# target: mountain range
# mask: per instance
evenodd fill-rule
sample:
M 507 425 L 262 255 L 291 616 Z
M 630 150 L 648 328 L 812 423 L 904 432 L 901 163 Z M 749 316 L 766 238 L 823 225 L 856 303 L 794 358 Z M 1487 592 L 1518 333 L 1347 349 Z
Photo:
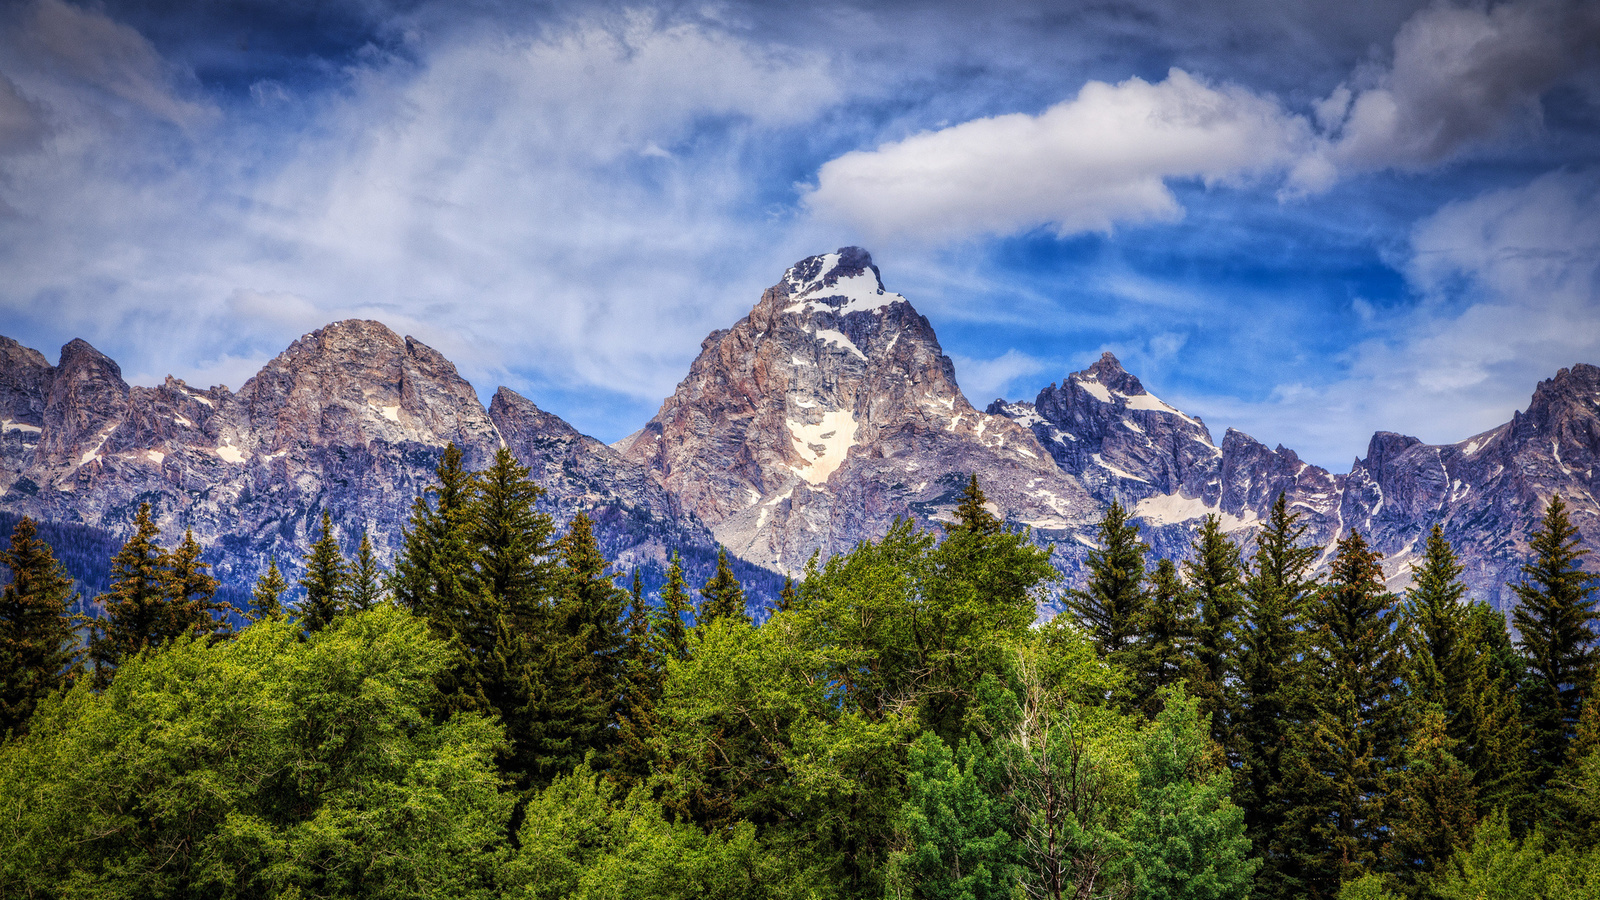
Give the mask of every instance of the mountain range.
M 1229 428 L 1218 444 L 1203 421 L 1158 399 L 1110 353 L 1026 401 L 996 400 L 980 411 L 964 397 L 930 323 L 901 295 L 887 291 L 867 251 L 851 247 L 796 262 L 741 321 L 708 336 L 684 380 L 643 428 L 609 447 L 503 386 L 486 407 L 448 359 L 374 321 L 340 321 L 300 338 L 235 392 L 221 386 L 199 389 L 171 377 L 157 387 L 129 386 L 116 363 L 80 339 L 66 344 L 54 366 L 37 351 L 0 336 L 0 512 L 123 534 L 140 504 L 148 501 L 169 541 L 192 528 L 222 581 L 242 590 L 274 557 L 292 579 L 325 509 L 350 548 L 365 530 L 385 560 L 397 550 L 412 503 L 431 483 L 440 452 L 451 441 L 479 468 L 507 446 L 547 490 L 542 507 L 562 522 L 581 510 L 595 519 L 603 551 L 622 568 L 642 567 L 655 582 L 669 553 L 678 551 L 703 581 L 720 543 L 740 560 L 737 571 L 756 597 L 772 597 L 782 575 L 881 535 L 898 516 L 931 525 L 948 517 L 971 473 L 977 475 L 995 512 L 1047 544 L 1069 584 L 1080 580 L 1097 524 L 1112 500 L 1128 506 L 1155 554 L 1183 557 L 1203 515 L 1214 514 L 1243 545 L 1281 492 L 1309 527 L 1305 538 L 1324 548 L 1355 529 L 1382 553 L 1392 588 L 1403 587 L 1430 528 L 1438 522 L 1461 554 L 1470 595 L 1504 607 L 1526 553 L 1527 538 L 1552 493 L 1564 496 L 1586 547 L 1599 547 L 1600 368 L 1577 364 L 1536 385 L 1529 407 L 1499 427 L 1446 446 L 1380 431 L 1348 473 L 1335 474 Z

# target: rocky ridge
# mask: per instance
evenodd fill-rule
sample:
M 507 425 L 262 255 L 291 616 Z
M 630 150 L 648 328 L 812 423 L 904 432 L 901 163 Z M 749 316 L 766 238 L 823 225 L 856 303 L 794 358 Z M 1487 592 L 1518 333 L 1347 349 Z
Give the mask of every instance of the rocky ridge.
M 201 390 L 170 377 L 158 388 L 130 387 L 115 363 L 79 339 L 64 346 L 58 366 L 9 340 L 0 342 L 0 409 L 5 422 L 0 452 L 0 510 L 123 532 L 141 503 L 148 502 L 169 542 L 190 527 L 208 548 L 219 577 L 248 582 L 273 557 L 293 580 L 324 509 L 332 513 L 343 543 L 353 546 L 365 529 L 385 560 L 398 549 L 413 500 L 431 486 L 440 453 L 450 441 L 462 448 L 468 467 L 484 467 L 503 443 L 550 489 L 543 506 L 563 523 L 581 509 L 597 520 L 597 537 L 619 564 L 660 566 L 668 547 L 714 554 L 713 538 L 642 470 L 504 387 L 487 411 L 451 362 L 416 339 L 402 338 L 378 322 L 351 320 L 330 325 L 296 341 L 235 393 L 222 386 Z

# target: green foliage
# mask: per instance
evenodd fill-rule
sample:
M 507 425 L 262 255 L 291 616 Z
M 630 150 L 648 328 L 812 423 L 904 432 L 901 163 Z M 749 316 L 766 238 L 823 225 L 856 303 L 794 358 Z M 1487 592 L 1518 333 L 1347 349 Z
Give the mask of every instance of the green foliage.
M 1147 599 L 1135 620 L 1134 627 L 1138 635 L 1134 646 L 1126 653 L 1125 664 L 1132 676 L 1130 684 L 1132 707 L 1153 716 L 1161 710 L 1163 702 L 1160 698 L 1161 691 L 1180 682 L 1193 655 L 1193 636 L 1196 624 L 1191 613 L 1190 596 L 1179 579 L 1177 567 L 1171 560 L 1161 559 L 1151 574 Z
M 1445 709 L 1452 723 L 1462 717 L 1461 705 L 1466 699 L 1458 689 L 1466 682 L 1476 649 L 1466 639 L 1468 607 L 1463 601 L 1466 588 L 1458 581 L 1463 570 L 1440 525 L 1435 525 L 1428 538 L 1423 564 L 1414 569 L 1412 586 L 1406 590 L 1403 616 L 1409 661 L 1407 680 L 1413 695 L 1419 702 L 1435 704 Z
M 1286 499 L 1281 493 L 1256 540 L 1256 552 L 1244 588 L 1246 600 L 1243 625 L 1239 632 L 1237 719 L 1231 740 L 1239 747 L 1236 795 L 1244 810 L 1247 833 L 1264 864 L 1257 881 L 1257 892 L 1267 898 L 1302 897 L 1301 871 L 1292 849 L 1307 838 L 1303 831 L 1295 831 L 1288 821 L 1298 799 L 1283 790 L 1294 761 L 1284 753 L 1311 718 L 1305 667 L 1307 609 L 1316 584 L 1307 576 L 1318 550 L 1299 545 L 1306 528 L 1288 508 Z
M 692 607 L 679 556 L 675 551 L 670 559 L 665 581 L 660 594 L 660 605 L 653 614 L 651 624 L 653 639 L 653 650 L 662 660 L 683 658 L 688 652 L 687 629 L 683 620 Z
M 1138 775 L 1137 804 L 1124 830 L 1134 898 L 1138 900 L 1242 900 L 1251 893 L 1253 875 L 1261 862 L 1250 857 L 1250 843 L 1244 833 L 1243 811 L 1229 800 L 1229 775 L 1211 759 L 1197 701 L 1185 697 L 1180 688 L 1164 694 L 1165 704 L 1152 727 L 1147 730 L 1136 758 Z
M 414 501 L 401 552 L 397 558 L 390 586 L 398 604 L 430 621 L 437 635 L 448 638 L 460 631 L 475 605 L 474 561 L 469 534 L 471 504 L 477 493 L 477 477 L 464 469 L 461 451 L 452 443 L 445 448 L 435 472 L 438 483 Z
M 343 602 L 345 608 L 352 611 L 363 611 L 374 608 L 387 600 L 389 595 L 386 574 L 378 562 L 367 531 L 363 529 L 356 557 L 349 564 Z
M 1203 519 L 1192 545 L 1192 558 L 1182 564 L 1196 614 L 1193 629 L 1194 657 L 1189 679 L 1189 693 L 1199 701 L 1202 716 L 1209 721 L 1211 738 L 1222 747 L 1231 745 L 1231 725 L 1237 714 L 1226 686 L 1237 673 L 1240 619 L 1245 604 L 1243 564 L 1238 546 L 1222 532 L 1220 518 L 1210 514 Z
M 38 539 L 35 523 L 25 516 L 14 526 L 8 551 L 0 551 L 0 564 L 9 569 L 9 581 L 0 592 L 0 742 L 11 734 L 22 733 L 39 702 L 74 681 L 79 653 L 67 609 L 74 596 L 71 580 L 53 556 L 49 545 Z
M 906 846 L 889 858 L 889 895 L 942 900 L 1006 900 L 1017 880 L 1018 845 L 1010 834 L 1011 810 L 986 784 L 996 779 L 993 764 L 981 744 L 969 738 L 955 754 L 933 732 L 924 732 L 910 745 L 907 775 L 907 798 L 897 824 Z
M 960 501 L 955 510 L 955 521 L 948 526 L 948 530 L 959 530 L 986 535 L 996 534 L 1002 531 L 1002 522 L 988 511 L 986 498 L 979 484 L 976 474 L 971 474 Z
M 306 575 L 299 581 L 306 593 L 298 608 L 300 625 L 308 632 L 316 632 L 325 628 L 344 611 L 349 571 L 335 537 L 330 513 L 324 509 L 320 523 L 320 537 L 309 550 L 305 558 Z
M 251 616 L 256 620 L 283 615 L 281 600 L 282 595 L 287 588 L 287 584 L 273 558 L 269 562 L 269 569 L 259 577 L 252 590 L 252 605 Z
M 1572 739 L 1583 698 L 1594 693 L 1597 660 L 1595 623 L 1600 619 L 1595 607 L 1596 577 L 1579 569 L 1579 560 L 1589 552 L 1581 547 L 1576 527 L 1571 524 L 1560 496 L 1552 496 L 1541 524 L 1528 541 L 1534 558 L 1522 568 L 1523 582 L 1512 585 L 1519 602 L 1512 619 L 1519 634 L 1518 645 L 1528 665 L 1525 694 L 1533 740 L 1535 786 L 1542 787 L 1565 762 L 1567 745 Z
M 744 593 L 740 584 L 730 568 L 725 548 L 719 547 L 717 568 L 700 591 L 701 601 L 696 612 L 696 625 L 701 626 L 721 618 L 733 617 L 749 623 L 750 619 L 746 609 Z
M 1138 623 L 1147 601 L 1144 556 L 1148 548 L 1139 541 L 1138 527 L 1128 521 L 1126 510 L 1114 500 L 1099 525 L 1098 548 L 1090 551 L 1086 563 L 1088 578 L 1084 589 L 1067 592 L 1067 607 L 1082 628 L 1093 637 L 1101 654 L 1120 662 L 1135 643 Z
M 426 636 L 424 624 L 399 610 L 382 609 L 342 618 L 303 642 L 296 627 L 276 618 L 258 622 L 230 643 L 176 640 L 166 650 L 126 662 L 113 683 L 98 695 L 85 684 L 39 710 L 30 736 L 0 749 L 0 803 L 9 823 L 0 833 L 0 894 L 47 897 L 254 897 L 269 896 L 382 897 L 492 897 L 496 842 L 508 810 L 490 761 L 499 731 L 485 719 L 463 715 L 435 725 L 423 713 L 434 691 L 431 678 L 449 659 L 444 647 Z
M 1513 837 L 1506 815 L 1502 812 L 1491 816 L 1478 829 L 1469 849 L 1458 850 L 1444 874 L 1431 885 L 1432 895 L 1440 900 L 1593 900 L 1600 897 L 1600 847 L 1551 848 L 1545 833 L 1537 831 L 1522 839 Z
M 792 883 L 779 858 L 775 860 L 757 840 L 755 830 L 748 822 L 711 835 L 690 824 L 670 821 L 642 788 L 621 795 L 617 787 L 582 764 L 569 775 L 558 778 L 532 800 L 519 833 L 520 848 L 509 869 L 512 896 L 538 900 L 611 900 L 618 898 L 651 898 L 655 900 L 757 900 L 802 895 L 803 886 Z
M 169 553 L 156 542 L 159 532 L 150 518 L 150 505 L 144 502 L 136 515 L 134 533 L 112 559 L 112 580 L 108 591 L 96 599 L 105 611 L 103 617 L 91 623 L 87 654 L 93 666 L 93 682 L 99 689 L 107 685 L 118 666 L 144 650 L 158 648 L 184 635 L 209 635 L 217 632 L 216 612 L 231 610 L 231 606 L 212 600 L 217 582 L 204 572 L 207 565 L 199 561 L 200 549 L 189 532 L 176 554 Z
M 1383 852 L 1387 868 L 1409 885 L 1417 886 L 1467 844 L 1476 826 L 1477 793 L 1470 772 L 1458 757 L 1457 742 L 1449 736 L 1447 712 L 1435 703 L 1414 706 L 1416 718 L 1402 755 L 1401 766 L 1387 800 L 1393 825 Z

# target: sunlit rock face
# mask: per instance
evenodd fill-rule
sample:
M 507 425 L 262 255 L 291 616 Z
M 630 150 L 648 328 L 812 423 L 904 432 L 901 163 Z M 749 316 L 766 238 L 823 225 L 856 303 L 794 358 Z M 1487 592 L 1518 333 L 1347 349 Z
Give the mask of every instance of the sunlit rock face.
M 1056 532 L 1082 528 L 1094 518 L 1095 505 L 1077 482 L 1058 468 L 1031 432 L 1007 418 L 978 411 L 964 398 L 928 321 L 901 295 L 887 291 L 867 251 L 852 247 L 797 262 L 733 328 L 709 335 L 688 374 L 646 427 L 616 445 L 626 457 L 648 467 L 688 509 L 710 524 L 718 539 L 749 560 L 793 572 L 818 551 L 824 558 L 882 534 L 897 516 L 910 516 L 926 523 L 947 517 L 970 473 L 977 473 L 991 501 L 1013 520 Z
M 505 444 L 550 489 L 542 505 L 563 523 L 579 510 L 597 519 L 597 536 L 612 559 L 624 565 L 663 561 L 670 548 L 707 551 L 714 545 L 708 529 L 686 516 L 644 470 L 503 387 L 488 411 L 449 360 L 415 339 L 400 336 L 378 322 L 351 320 L 330 325 L 299 339 L 234 393 L 221 386 L 202 391 L 170 377 L 158 388 L 129 387 L 115 363 L 81 340 L 65 346 L 58 367 L 12 341 L 0 342 L 0 398 L 6 423 L 0 455 L 5 491 L 0 504 L 7 511 L 125 531 L 139 505 L 148 502 L 169 543 L 193 528 L 222 578 L 247 582 L 273 558 L 293 579 L 325 509 L 332 514 L 340 539 L 351 549 L 365 530 L 385 561 L 399 548 L 413 502 L 432 485 L 443 448 L 456 443 L 469 469 L 485 467 Z

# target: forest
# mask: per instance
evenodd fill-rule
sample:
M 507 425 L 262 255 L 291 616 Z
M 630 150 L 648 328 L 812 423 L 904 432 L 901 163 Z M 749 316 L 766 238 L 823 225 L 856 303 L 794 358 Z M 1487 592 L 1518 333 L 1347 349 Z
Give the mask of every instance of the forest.
M 703 586 L 688 585 L 675 558 L 660 592 L 646 596 L 638 574 L 613 571 L 582 514 L 563 529 L 535 508 L 542 491 L 505 449 L 485 471 L 469 472 L 452 446 L 411 513 L 403 550 L 386 572 L 363 537 L 336 534 L 326 513 L 297 591 L 271 566 L 243 610 L 222 599 L 192 535 L 168 549 L 145 509 L 111 563 L 104 593 L 85 607 L 36 523 L 20 520 L 0 561 L 9 572 L 0 611 L 0 897 L 769 898 L 1140 898 L 1406 898 L 1600 898 L 1600 704 L 1589 703 L 1596 677 L 1596 585 L 1561 498 L 1551 498 L 1530 541 L 1511 619 L 1465 595 L 1454 550 L 1435 527 L 1402 595 L 1387 591 L 1382 559 L 1354 532 L 1331 548 L 1314 547 L 1283 497 L 1245 547 L 1207 518 L 1186 561 L 1153 560 L 1121 505 L 1106 512 L 1082 590 L 1063 589 L 1047 551 L 991 513 L 975 477 L 950 522 L 929 529 L 901 520 L 880 540 L 807 567 L 772 610 L 751 610 L 726 557 Z

